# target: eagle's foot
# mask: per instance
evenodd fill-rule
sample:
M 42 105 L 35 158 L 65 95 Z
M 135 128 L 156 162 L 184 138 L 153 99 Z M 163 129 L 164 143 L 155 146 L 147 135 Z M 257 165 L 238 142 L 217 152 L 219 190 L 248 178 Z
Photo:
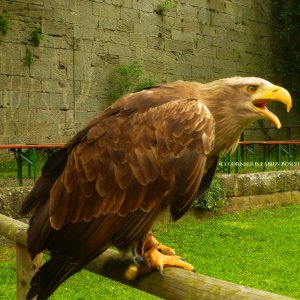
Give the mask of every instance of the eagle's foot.
M 162 276 L 165 265 L 167 267 L 173 266 L 186 270 L 190 271 L 194 271 L 194 267 L 190 264 L 183 261 L 180 257 L 175 255 L 175 251 L 171 248 L 163 245 L 158 242 L 155 238 L 152 233 L 149 233 L 146 239 L 142 242 L 137 245 L 134 249 L 135 260 L 135 264 L 130 265 L 125 273 L 125 278 L 129 280 L 133 280 L 138 276 L 152 272 L 152 270 L 159 270 Z
M 165 265 L 167 267 L 171 267 L 171 266 L 180 268 L 185 270 L 192 271 L 194 270 L 194 267 L 190 264 L 183 261 L 180 256 L 174 255 L 167 255 L 160 252 L 158 248 L 154 247 L 146 253 L 145 254 L 146 262 L 147 260 L 151 270 L 159 270 L 162 276 Z

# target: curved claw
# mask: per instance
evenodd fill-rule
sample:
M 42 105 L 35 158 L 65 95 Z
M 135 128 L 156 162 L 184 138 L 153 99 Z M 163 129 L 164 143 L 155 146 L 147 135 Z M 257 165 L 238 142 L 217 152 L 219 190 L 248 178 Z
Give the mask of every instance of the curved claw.
M 163 270 L 165 266 L 172 266 L 184 269 L 184 270 L 193 271 L 194 267 L 190 264 L 185 262 L 181 259 L 181 257 L 174 255 L 165 255 L 161 253 L 161 252 L 154 248 L 148 251 L 145 256 L 147 256 L 149 260 L 150 268 L 153 269 L 159 270 L 161 274 L 163 274 Z
M 127 269 L 124 275 L 126 279 L 130 280 L 134 280 L 137 276 L 149 273 L 153 270 L 158 270 L 163 278 L 164 267 L 172 266 L 180 268 L 186 270 L 191 271 L 195 271 L 193 266 L 191 264 L 187 263 L 180 257 L 175 255 L 175 251 L 171 248 L 163 245 L 158 242 L 155 238 L 152 233 L 149 233 L 145 240 L 137 245 L 133 250 L 133 254 L 136 255 L 134 260 L 134 264 L 130 265 Z

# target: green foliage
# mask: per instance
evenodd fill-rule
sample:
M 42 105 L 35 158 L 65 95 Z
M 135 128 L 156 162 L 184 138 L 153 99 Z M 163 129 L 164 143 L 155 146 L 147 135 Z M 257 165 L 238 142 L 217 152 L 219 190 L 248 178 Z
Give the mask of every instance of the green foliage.
M 6 34 L 8 30 L 8 19 L 6 17 L 2 16 L 0 16 L 0 32 L 1 30 L 2 34 Z
M 155 10 L 155 14 L 156 13 L 160 15 L 164 15 L 166 11 L 174 9 L 176 9 L 177 5 L 177 4 L 178 3 L 173 0 L 165 0 L 163 3 L 159 4 Z
M 24 60 L 25 65 L 30 66 L 34 61 L 32 51 L 30 49 L 26 48 L 26 50 Z
M 39 46 L 41 41 L 43 40 L 43 35 L 41 27 L 36 27 L 32 33 L 31 36 L 30 42 L 35 46 Z
M 276 23 L 276 31 L 277 39 L 275 48 L 275 52 L 277 60 L 277 70 L 285 87 L 291 91 L 298 100 L 298 106 L 300 103 L 300 86 L 299 82 L 300 74 L 300 4 L 299 0 L 277 0 L 274 4 L 274 19 Z
M 228 214 L 214 218 L 200 219 L 187 216 L 175 223 L 155 225 L 159 228 L 153 233 L 160 242 L 176 250 L 177 255 L 193 265 L 198 273 L 263 290 L 270 291 L 298 299 L 300 298 L 299 264 L 300 232 L 300 205 L 288 205 L 287 206 L 263 210 L 255 210 L 239 214 Z
M 196 199 L 193 204 L 193 207 L 199 209 L 207 209 L 211 211 L 215 211 L 217 210 L 224 205 L 225 201 L 225 193 L 220 183 L 220 181 L 218 177 L 214 177 L 211 184 L 209 188 L 204 195 Z
M 126 65 L 119 65 L 116 69 L 116 75 L 114 84 L 114 88 L 112 90 L 109 95 L 109 105 L 115 101 L 120 97 L 125 94 L 129 92 L 137 91 L 147 87 L 153 86 L 155 84 L 155 80 L 150 77 L 145 75 L 142 69 L 141 65 L 136 62 L 132 64 Z

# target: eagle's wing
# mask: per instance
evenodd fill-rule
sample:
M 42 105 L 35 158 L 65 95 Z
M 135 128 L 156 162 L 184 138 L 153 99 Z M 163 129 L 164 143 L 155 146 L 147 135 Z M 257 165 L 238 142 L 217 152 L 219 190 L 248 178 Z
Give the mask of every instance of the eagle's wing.
M 71 240 L 82 241 L 97 240 L 98 245 L 93 245 L 93 253 L 102 251 L 111 243 L 121 247 L 129 245 L 133 241 L 143 236 L 150 228 L 154 219 L 161 210 L 170 205 L 172 214 L 175 219 L 190 206 L 199 187 L 204 170 L 207 156 L 213 146 L 214 136 L 214 121 L 210 112 L 198 99 L 169 99 L 165 103 L 161 100 L 151 107 L 145 100 L 144 94 L 151 98 L 155 93 L 160 94 L 158 89 L 129 95 L 125 102 L 121 101 L 94 120 L 53 159 L 47 163 L 42 176 L 23 204 L 23 212 L 36 207 L 31 223 L 28 238 L 29 251 L 33 254 L 45 248 L 59 252 L 68 247 L 70 256 L 75 250 L 70 248 Z M 98 229 L 99 237 L 92 239 Z M 80 231 L 80 239 L 77 238 L 77 231 Z
M 50 217 L 52 226 L 57 229 L 69 222 L 75 223 L 81 221 L 89 222 L 94 218 L 112 213 L 122 217 L 137 210 L 149 213 L 158 203 L 168 201 L 175 210 L 180 211 L 190 204 L 199 186 L 206 160 L 206 156 L 211 150 L 213 139 L 213 121 L 211 115 L 204 105 L 196 100 L 179 100 L 169 102 L 160 106 L 148 109 L 145 113 L 135 113 L 129 117 L 116 116 L 105 119 L 93 126 L 79 144 L 75 146 L 69 154 L 66 166 L 62 173 L 53 185 L 50 195 Z

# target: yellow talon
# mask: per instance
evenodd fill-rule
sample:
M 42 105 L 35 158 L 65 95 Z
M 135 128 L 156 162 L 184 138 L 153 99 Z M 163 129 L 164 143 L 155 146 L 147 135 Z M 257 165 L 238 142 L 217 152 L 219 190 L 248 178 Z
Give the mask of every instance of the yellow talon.
M 171 248 L 163 245 L 158 242 L 155 238 L 151 232 L 145 240 L 136 247 L 136 254 L 138 258 L 143 258 L 143 263 L 133 264 L 128 267 L 124 275 L 127 280 L 134 280 L 137 276 L 151 272 L 151 270 L 158 270 L 163 276 L 164 267 L 177 267 L 189 271 L 194 271 L 194 267 L 190 264 L 183 261 L 179 256 L 175 255 L 175 251 Z
M 138 275 L 138 266 L 134 264 L 131 264 L 127 269 L 124 274 L 125 279 L 126 279 L 130 281 L 134 280 Z

